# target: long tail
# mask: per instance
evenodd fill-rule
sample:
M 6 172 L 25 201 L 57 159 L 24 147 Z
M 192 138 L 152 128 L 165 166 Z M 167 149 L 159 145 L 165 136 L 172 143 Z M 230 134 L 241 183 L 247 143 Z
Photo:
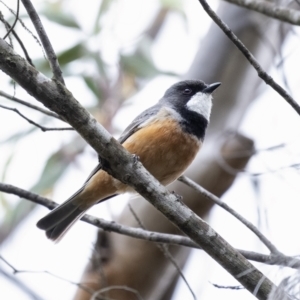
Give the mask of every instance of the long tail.
M 78 199 L 82 196 L 78 192 L 66 201 L 57 207 L 44 217 L 38 221 L 37 226 L 38 228 L 46 231 L 46 236 L 50 239 L 56 242 L 60 241 L 67 232 L 74 224 L 78 220 L 83 216 L 88 209 L 80 209 L 78 205 Z M 113 195 L 100 200 L 100 203 L 104 201 L 117 195 Z
M 81 218 L 89 208 L 95 204 L 106 200 L 117 195 L 117 189 L 113 181 L 114 179 L 107 173 L 101 170 L 101 165 L 99 164 L 92 172 L 85 183 L 79 190 L 63 203 L 57 207 L 47 215 L 38 221 L 37 227 L 45 231 L 48 238 L 54 241 L 58 241 L 62 238 L 75 222 Z
M 83 216 L 86 211 L 79 208 L 77 203 L 77 197 L 81 194 L 79 193 L 71 197 L 65 202 L 57 207 L 52 211 L 44 217 L 38 221 L 37 226 L 39 228 L 46 231 L 46 236 L 50 239 L 54 241 L 59 241 L 71 227 L 75 222 Z

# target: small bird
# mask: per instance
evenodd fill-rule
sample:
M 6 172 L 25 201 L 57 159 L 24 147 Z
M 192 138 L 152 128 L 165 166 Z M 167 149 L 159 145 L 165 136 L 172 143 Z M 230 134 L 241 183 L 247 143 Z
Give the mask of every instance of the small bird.
M 157 104 L 147 109 L 135 118 L 119 138 L 119 142 L 131 153 L 137 155 L 144 166 L 161 184 L 168 185 L 177 179 L 193 161 L 203 142 L 210 117 L 212 105 L 212 92 L 219 87 L 221 83 L 206 84 L 199 80 L 185 80 L 171 86 Z M 96 204 L 104 201 L 117 195 L 131 190 L 131 188 L 117 180 L 101 169 L 101 158 L 100 163 L 92 172 L 82 187 L 67 200 L 37 222 L 37 227 L 45 231 L 48 238 L 55 241 L 59 241 L 75 222 L 82 217 L 89 208 Z

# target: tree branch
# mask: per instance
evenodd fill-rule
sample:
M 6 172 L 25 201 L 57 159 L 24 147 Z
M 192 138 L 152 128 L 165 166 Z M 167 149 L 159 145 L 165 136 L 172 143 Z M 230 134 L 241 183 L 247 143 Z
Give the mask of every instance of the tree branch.
M 40 19 L 39 16 L 36 11 L 30 0 L 22 0 L 22 2 L 37 32 L 43 46 L 49 62 L 52 71 L 55 79 L 57 80 L 64 85 L 64 81 L 57 57 L 52 46 Z
M 50 80 L 27 63 L 23 58 L 16 54 L 6 42 L 0 39 L 0 68 L 35 98 L 51 110 L 59 114 L 91 145 L 101 158 L 108 162 L 110 168 L 105 170 L 117 179 L 133 188 L 154 206 L 182 231 L 199 245 L 247 289 L 253 294 L 258 284 L 262 280 L 256 295 L 258 299 L 267 299 L 272 289 L 276 289 L 275 285 L 230 245 L 204 221 L 180 201 L 179 197 L 171 193 L 154 178 L 142 165 L 136 158 L 127 151 L 86 111 L 66 88 L 58 80 Z
M 16 24 L 18 20 L 19 16 L 19 10 L 20 4 L 19 0 L 17 0 L 17 6 L 16 17 L 12 26 L 11 26 L 8 24 L 10 28 L 7 32 L 3 38 L 4 41 L 8 35 L 13 31 Z
M 235 4 L 258 12 L 268 16 L 279 20 L 285 22 L 295 25 L 300 25 L 300 12 L 297 10 L 279 6 L 273 3 L 268 1 L 258 0 L 224 0 L 227 2 Z
M 39 300 L 46 300 L 40 296 L 33 291 L 33 290 L 20 280 L 13 275 L 10 274 L 4 270 L 5 269 L 0 268 L 0 274 L 8 280 L 12 282 L 13 284 L 27 295 L 26 299 Z
M 232 215 L 242 223 L 256 235 L 271 252 L 273 254 L 281 254 L 275 246 L 259 231 L 257 227 L 234 210 L 228 205 L 222 201 L 216 196 L 214 195 L 192 180 L 185 176 L 181 176 L 178 180 L 184 183 L 195 190 L 206 198 L 212 201 L 217 205 L 221 207 L 231 214 Z
M 49 116 L 53 117 L 62 121 L 64 121 L 60 116 L 53 112 L 42 108 L 20 99 L 10 95 L 0 90 L 0 96 L 18 103 L 33 109 L 38 111 L 48 116 Z
M 165 243 L 157 243 L 156 245 L 158 248 L 170 262 L 174 267 L 181 278 L 190 292 L 194 300 L 197 300 L 197 298 L 194 292 L 185 276 L 182 271 L 180 267 L 171 253 Z M 128 204 L 129 208 L 130 211 L 137 222 L 140 228 L 146 231 L 146 229 L 144 225 L 130 204 Z
M 173 245 L 179 245 L 199 249 L 203 249 L 188 237 L 172 234 L 161 233 L 122 225 L 113 221 L 107 221 L 103 219 L 95 217 L 86 213 L 81 219 L 82 221 L 109 232 L 113 232 L 139 239 L 157 243 Z M 268 255 L 251 251 L 236 249 L 239 252 L 246 258 L 254 261 L 272 265 L 278 265 L 296 269 L 300 268 L 300 261 L 299 259 L 281 254 L 272 254 Z M 0 191 L 10 194 L 12 194 L 28 200 L 32 202 L 43 206 L 51 210 L 55 208 L 58 204 L 53 201 L 39 195 L 17 187 L 8 184 L 0 183 Z
M 241 52 L 250 63 L 254 67 L 257 72 L 259 77 L 267 84 L 269 85 L 290 104 L 300 116 L 300 107 L 296 101 L 276 82 L 274 80 L 267 72 L 263 70 L 262 66 L 261 66 L 253 55 L 236 35 L 232 31 L 217 15 L 211 8 L 208 3 L 204 0 L 198 0 L 203 8 L 212 19 L 220 28 Z
M 21 270 L 16 268 L 1 255 L 0 256 L 0 260 L 2 260 L 13 272 L 13 274 L 29 273 L 40 274 L 45 274 L 49 275 L 53 277 L 69 283 L 75 285 L 81 289 L 92 295 L 95 293 L 95 290 L 93 290 L 87 287 L 83 284 L 79 283 L 66 279 L 51 272 L 47 271 L 37 271 L 25 270 Z
M 51 128 L 42 126 L 28 118 L 19 111 L 18 109 L 9 107 L 2 105 L 0 105 L 1 108 L 12 111 L 16 113 L 28 122 L 33 125 L 39 128 L 44 132 L 49 131 L 64 131 L 69 130 L 67 131 L 74 130 L 72 127 L 65 127 Z

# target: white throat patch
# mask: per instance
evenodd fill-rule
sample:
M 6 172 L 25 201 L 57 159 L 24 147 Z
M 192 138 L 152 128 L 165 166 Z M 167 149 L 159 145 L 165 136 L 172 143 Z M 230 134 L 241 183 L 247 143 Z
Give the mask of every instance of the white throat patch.
M 208 122 L 210 119 L 210 117 L 212 105 L 212 96 L 213 95 L 200 92 L 198 92 L 188 101 L 186 105 L 188 109 L 196 112 L 204 116 L 207 120 Z

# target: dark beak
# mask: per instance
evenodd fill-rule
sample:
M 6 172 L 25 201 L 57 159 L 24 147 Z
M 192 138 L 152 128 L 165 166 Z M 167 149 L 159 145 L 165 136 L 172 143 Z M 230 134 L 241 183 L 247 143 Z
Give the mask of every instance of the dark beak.
M 213 83 L 209 85 L 207 85 L 207 87 L 201 92 L 204 93 L 211 94 L 214 90 L 218 88 L 221 84 L 220 82 L 215 82 L 217 83 Z

